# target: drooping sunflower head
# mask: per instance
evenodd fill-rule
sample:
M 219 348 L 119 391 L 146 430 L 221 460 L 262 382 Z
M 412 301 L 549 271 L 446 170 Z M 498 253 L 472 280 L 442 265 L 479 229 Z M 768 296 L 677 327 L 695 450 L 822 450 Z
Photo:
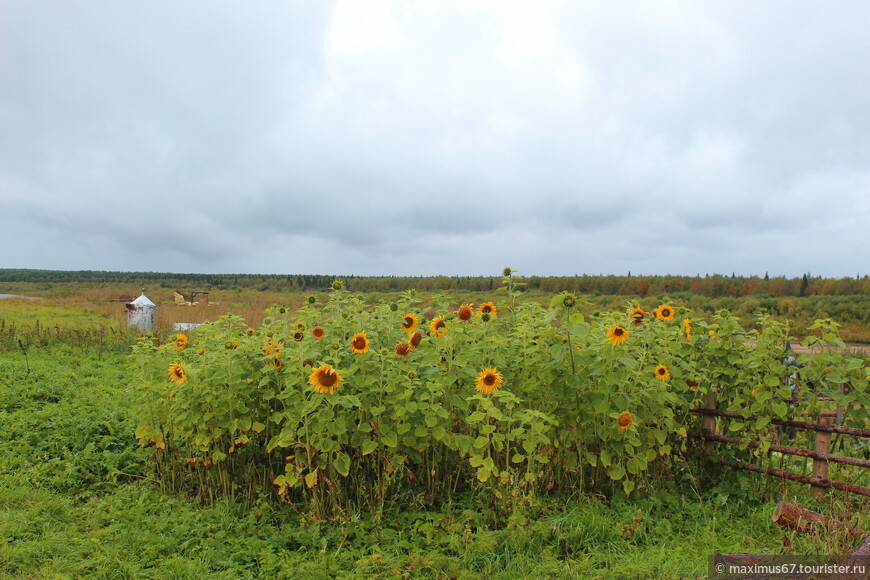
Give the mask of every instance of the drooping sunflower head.
M 186 381 L 188 377 L 183 367 L 178 363 L 173 363 L 169 365 L 167 370 L 170 380 L 177 385 L 180 385 Z
M 283 366 L 283 362 L 276 356 L 273 356 L 273 357 L 269 359 L 269 365 L 276 369 L 276 370 L 280 370 Z
M 633 422 L 633 418 L 630 412 L 623 412 L 618 416 L 617 421 L 617 425 L 620 431 L 626 431 L 632 426 Z
M 690 318 L 684 318 L 683 322 L 686 341 L 692 341 L 692 326 Z
M 656 378 L 663 381 L 666 381 L 671 377 L 667 366 L 663 365 L 658 365 L 655 370 L 655 374 Z
M 503 381 L 503 377 L 497 370 L 497 368 L 487 368 L 479 373 L 475 383 L 477 390 L 484 394 L 488 395 L 491 394 L 501 387 Z
M 324 329 L 319 326 L 317 326 L 312 329 L 312 336 L 316 339 L 321 339 L 324 337 L 325 333 Z
M 419 318 L 415 314 L 411 313 L 406 313 L 403 317 L 401 326 L 404 331 L 409 334 L 415 332 L 417 327 L 419 323 Z
M 369 349 L 369 342 L 364 332 L 354 335 L 350 342 L 351 350 L 356 354 L 365 354 Z
M 479 306 L 478 311 L 482 314 L 487 314 L 493 317 L 497 315 L 497 310 L 496 305 L 492 302 L 485 302 Z
M 675 310 L 669 305 L 665 304 L 660 306 L 654 312 L 655 316 L 657 320 L 661 320 L 668 321 L 673 319 L 675 315 Z
M 187 345 L 189 341 L 188 337 L 184 334 L 178 332 L 175 337 L 173 342 L 175 346 L 176 350 L 183 350 Z
M 402 358 L 408 358 L 411 348 L 410 344 L 403 342 L 399 342 L 395 347 L 395 356 Z
M 313 370 L 309 378 L 309 382 L 313 387 L 316 392 L 323 394 L 332 394 L 335 390 L 339 388 L 343 379 L 338 372 L 328 365 L 325 364 Z
M 612 345 L 616 346 L 621 344 L 625 342 L 629 336 L 629 332 L 623 327 L 618 325 L 614 325 L 608 329 L 606 335 L 608 340 Z
M 410 337 L 408 343 L 412 348 L 416 349 L 419 345 L 423 337 L 422 333 L 418 331 L 413 333 Z
M 447 331 L 447 327 L 443 316 L 439 316 L 432 320 L 430 327 L 430 335 L 437 337 L 442 337 L 446 335 Z
M 466 321 L 472 318 L 474 314 L 474 310 L 472 304 L 464 304 L 458 309 L 457 313 L 457 317 L 462 321 Z
M 630 314 L 632 321 L 632 325 L 636 326 L 640 326 L 646 316 L 646 312 L 641 308 L 638 307 L 633 309 Z

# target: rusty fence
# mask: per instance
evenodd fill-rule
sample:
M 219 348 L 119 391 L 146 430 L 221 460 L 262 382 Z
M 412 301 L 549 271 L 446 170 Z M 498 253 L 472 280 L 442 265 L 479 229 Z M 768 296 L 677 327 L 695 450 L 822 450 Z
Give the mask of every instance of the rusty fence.
M 828 479 L 828 464 L 832 462 L 870 469 L 870 460 L 830 453 L 833 433 L 856 438 L 870 438 L 870 430 L 845 427 L 835 424 L 834 414 L 822 414 L 819 423 L 771 418 L 770 422 L 775 425 L 800 431 L 815 431 L 815 442 L 813 450 L 771 443 L 768 451 L 812 459 L 811 475 L 804 475 L 743 461 L 735 461 L 716 456 L 716 444 L 745 445 L 751 448 L 762 448 L 762 443 L 754 440 L 723 435 L 717 432 L 717 423 L 720 418 L 743 421 L 756 421 L 758 416 L 744 417 L 739 413 L 716 409 L 715 396 L 709 395 L 705 398 L 704 407 L 690 411 L 702 417 L 702 431 L 689 434 L 691 437 L 704 440 L 703 455 L 709 460 L 721 465 L 765 474 L 811 485 L 813 498 L 822 502 L 828 489 L 835 489 L 870 497 L 870 488 Z M 837 419 L 843 415 L 836 413 Z

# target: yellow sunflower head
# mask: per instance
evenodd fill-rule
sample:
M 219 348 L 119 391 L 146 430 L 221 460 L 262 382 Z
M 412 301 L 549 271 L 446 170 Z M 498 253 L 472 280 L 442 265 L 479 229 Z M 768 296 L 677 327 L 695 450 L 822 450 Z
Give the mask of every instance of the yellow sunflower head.
M 616 346 L 621 344 L 625 342 L 629 335 L 629 333 L 623 326 L 615 325 L 608 329 L 606 335 L 608 340 L 612 345 Z
M 365 354 L 369 349 L 369 342 L 364 332 L 354 335 L 350 342 L 351 350 L 356 354 Z
M 457 312 L 457 317 L 462 321 L 466 321 L 472 318 L 473 314 L 474 314 L 474 310 L 471 304 L 463 304 Z
M 442 337 L 446 335 L 447 331 L 447 327 L 444 321 L 444 316 L 439 316 L 432 320 L 430 327 L 430 335 L 437 337 Z
M 403 318 L 401 326 L 404 331 L 409 334 L 414 333 L 419 323 L 419 319 L 415 314 L 411 313 L 406 313 Z
M 633 418 L 630 412 L 623 412 L 618 416 L 617 421 L 617 425 L 620 431 L 626 431 L 632 426 L 633 422 Z
M 319 326 L 317 326 L 312 329 L 312 336 L 316 339 L 321 339 L 324 337 L 325 333 L 324 329 Z
M 661 320 L 668 321 L 673 319 L 675 315 L 674 309 L 669 305 L 660 305 L 654 312 L 655 316 L 657 320 Z
M 482 314 L 487 314 L 493 317 L 497 315 L 497 308 L 493 302 L 485 302 L 479 306 L 478 311 Z
M 225 348 L 230 350 L 234 350 L 238 348 L 240 344 L 238 341 L 232 340 L 231 341 L 227 341 L 225 344 Z
M 171 363 L 167 369 L 170 380 L 177 385 L 180 385 L 186 381 L 189 378 L 184 369 L 180 364 L 176 363 Z
M 419 345 L 423 337 L 422 333 L 418 331 L 413 333 L 409 338 L 408 343 L 412 348 L 416 349 Z
M 487 395 L 491 394 L 501 387 L 503 381 L 503 377 L 497 370 L 497 368 L 489 368 L 480 372 L 476 380 L 475 385 L 478 391 Z
M 399 342 L 395 347 L 395 356 L 402 358 L 408 358 L 411 348 L 410 344 L 403 342 Z
M 298 330 L 292 334 L 293 341 L 299 341 L 303 340 L 304 335 L 302 331 Z
M 655 374 L 656 378 L 663 381 L 667 381 L 670 377 L 669 369 L 664 365 L 658 365 L 655 370 Z
M 175 346 L 176 350 L 182 350 L 187 346 L 189 341 L 188 337 L 185 334 L 177 333 L 173 342 Z
M 640 326 L 646 316 L 646 312 L 641 308 L 638 307 L 633 309 L 630 314 L 632 321 L 632 325 L 636 326 Z
M 332 394 L 335 390 L 339 388 L 343 379 L 338 372 L 328 365 L 325 364 L 313 370 L 309 378 L 309 382 L 313 387 L 316 392 L 323 394 Z
M 283 363 L 277 356 L 273 356 L 269 361 L 269 365 L 271 366 L 277 370 L 279 370 L 283 367 Z
M 684 329 L 685 333 L 686 341 L 692 341 L 692 326 L 691 321 L 688 317 L 683 320 Z

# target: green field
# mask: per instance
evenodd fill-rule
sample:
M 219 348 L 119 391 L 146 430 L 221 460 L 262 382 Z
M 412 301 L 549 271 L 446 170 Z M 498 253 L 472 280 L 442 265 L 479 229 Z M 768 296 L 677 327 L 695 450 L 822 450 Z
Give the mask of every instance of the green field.
M 536 439 L 545 465 L 517 463 L 536 477 L 521 485 L 506 458 L 501 485 L 469 467 L 466 455 L 451 455 L 449 445 L 426 444 L 437 459 L 413 458 L 411 439 L 404 470 L 392 471 L 387 492 L 373 500 L 360 488 L 385 475 L 379 464 L 344 438 L 334 468 L 321 468 L 322 478 L 340 486 L 289 486 L 282 502 L 265 470 L 278 474 L 292 447 L 267 449 L 268 439 L 255 428 L 232 431 L 219 437 L 251 436 L 231 471 L 210 445 L 183 441 L 178 412 L 200 413 L 191 389 L 215 389 L 217 384 L 235 385 L 232 400 L 242 400 L 250 384 L 269 389 L 276 366 L 256 363 L 263 336 L 290 338 L 307 295 L 257 290 L 211 294 L 222 305 L 196 309 L 163 304 L 155 351 L 133 356 L 136 334 L 126 331 L 118 303 L 105 303 L 124 289 L 54 290 L 62 296 L 38 302 L 0 300 L 0 578 L 705 578 L 708 558 L 718 552 L 805 554 L 847 553 L 856 540 L 841 535 L 801 534 L 773 525 L 771 497 L 791 501 L 869 529 L 868 501 L 840 493 L 816 504 L 805 488 L 749 474 L 702 468 L 691 454 L 666 454 L 630 477 L 588 466 L 581 476 L 563 465 L 558 452 Z M 402 293 L 332 296 L 326 291 L 315 293 L 317 308 L 307 314 L 330 333 L 346 329 L 333 355 L 314 342 L 297 356 L 317 356 L 341 369 L 362 407 L 351 407 L 348 421 L 367 408 L 378 390 L 366 390 L 364 377 L 378 373 L 374 357 L 406 374 L 412 363 L 421 385 L 437 385 L 440 369 L 433 336 L 407 359 L 397 359 L 388 348 L 404 333 L 387 320 L 391 312 L 446 313 L 455 361 L 485 359 L 516 383 L 521 375 L 533 384 L 542 379 L 517 362 L 522 347 L 508 333 L 484 340 L 485 326 L 461 326 L 453 313 L 460 304 L 494 299 L 503 313 L 496 320 L 528 331 L 535 344 L 549 339 L 549 353 L 567 365 L 574 355 L 562 347 L 561 331 L 574 340 L 612 325 L 616 312 L 596 313 L 610 306 L 577 300 L 585 321 L 558 318 L 570 311 L 553 312 L 552 336 L 537 336 L 554 295 L 538 295 L 535 308 L 520 308 L 528 296 L 474 292 L 419 296 L 421 303 L 402 302 Z M 239 315 L 253 328 L 232 347 L 214 330 L 191 335 L 189 348 L 178 350 L 168 326 L 173 320 L 212 319 L 229 314 Z M 166 380 L 166 363 L 176 360 L 204 376 L 195 346 L 216 361 L 237 361 L 227 380 L 196 378 L 176 387 Z M 148 401 L 157 401 L 177 427 L 164 449 L 140 442 Z M 651 330 L 649 353 L 672 353 L 681 324 Z M 591 354 L 584 364 L 591 370 L 613 350 L 603 337 L 580 345 Z M 373 348 L 362 356 L 344 346 L 358 327 L 366 327 Z M 471 384 L 468 400 L 487 411 L 482 394 L 471 397 L 477 367 L 450 375 L 456 384 Z M 461 435 L 482 428 L 473 419 L 457 418 L 453 407 L 448 431 Z M 584 380 L 597 388 L 613 388 L 612 397 L 633 397 L 591 371 Z M 724 340 L 725 322 L 698 317 L 696 335 L 708 324 Z M 292 358 L 286 348 L 281 386 L 294 384 Z M 833 474 L 867 486 L 866 474 L 845 470 Z M 536 398 L 525 386 L 506 385 L 525 402 Z M 675 422 L 667 440 L 677 449 L 681 424 Z M 383 405 L 408 405 L 397 390 L 395 402 L 384 394 Z M 635 421 L 654 424 L 636 402 Z M 439 469 L 426 484 L 421 462 Z M 649 298 L 635 302 L 651 311 L 662 299 Z M 633 366 L 611 379 L 617 384 L 636 371 Z M 602 450 L 603 442 L 586 438 L 576 441 Z M 540 407 L 557 419 L 559 414 L 542 399 Z M 443 485 L 442 476 L 456 482 L 453 494 Z M 507 406 L 506 389 L 491 399 Z M 561 371 L 555 369 L 545 379 L 555 385 Z M 354 462 L 345 470 L 340 458 L 345 452 Z M 659 413 L 658 403 L 646 403 L 646 413 Z M 668 363 L 674 374 L 682 366 L 673 356 Z M 198 458 L 197 468 L 184 467 L 187 457 Z M 733 405 L 754 405 L 735 394 Z M 307 384 L 307 371 L 299 370 L 299 385 Z M 299 458 L 286 464 L 312 468 Z M 637 445 L 658 445 L 639 436 Z M 487 340 L 502 340 L 486 351 Z M 214 468 L 199 467 L 213 457 Z M 233 481 L 222 485 L 221 472 Z M 276 419 L 276 429 L 290 418 Z M 763 326 L 752 322 L 746 332 Z

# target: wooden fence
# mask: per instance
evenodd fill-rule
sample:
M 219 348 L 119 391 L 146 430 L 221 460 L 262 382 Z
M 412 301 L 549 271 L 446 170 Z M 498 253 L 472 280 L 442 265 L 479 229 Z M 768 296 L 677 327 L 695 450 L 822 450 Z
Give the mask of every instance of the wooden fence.
M 811 485 L 813 498 L 820 502 L 825 498 L 826 490 L 831 488 L 870 497 L 870 488 L 828 479 L 828 463 L 832 462 L 870 468 L 870 460 L 830 453 L 832 435 L 836 433 L 852 437 L 870 438 L 870 430 L 844 427 L 834 424 L 836 418 L 830 414 L 823 414 L 819 423 L 771 418 L 771 424 L 803 431 L 810 430 L 816 433 L 814 449 L 806 449 L 776 444 L 770 444 L 769 450 L 787 455 L 810 458 L 812 462 L 812 475 L 803 475 L 742 461 L 734 461 L 714 456 L 717 443 L 725 444 L 746 445 L 752 448 L 762 447 L 762 442 L 747 439 L 728 436 L 717 433 L 717 418 L 746 421 L 754 421 L 759 417 L 755 416 L 744 418 L 741 414 L 717 409 L 714 395 L 708 395 L 704 401 L 704 407 L 690 411 L 702 417 L 702 431 L 690 435 L 705 441 L 703 453 L 708 459 L 722 465 L 752 471 Z M 839 419 L 842 415 L 838 412 L 835 417 Z

